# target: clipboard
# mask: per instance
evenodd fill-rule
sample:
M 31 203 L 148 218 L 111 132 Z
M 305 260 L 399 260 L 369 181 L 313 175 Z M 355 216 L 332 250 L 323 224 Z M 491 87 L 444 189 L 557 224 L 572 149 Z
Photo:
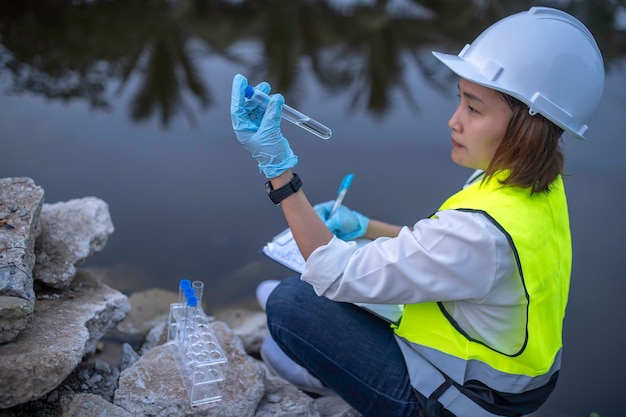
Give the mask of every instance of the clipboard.
M 288 227 L 263 246 L 262 251 L 268 257 L 288 268 L 300 274 L 304 273 L 305 265 L 305 261 L 298 247 L 290 229 Z M 352 303 L 389 322 L 397 324 L 402 316 L 404 305 L 398 304 L 382 304 L 360 303 Z
M 300 274 L 304 273 L 305 261 L 296 243 L 290 228 L 287 228 L 276 236 L 269 242 L 265 244 L 262 250 L 265 255 L 277 262 L 287 267 Z

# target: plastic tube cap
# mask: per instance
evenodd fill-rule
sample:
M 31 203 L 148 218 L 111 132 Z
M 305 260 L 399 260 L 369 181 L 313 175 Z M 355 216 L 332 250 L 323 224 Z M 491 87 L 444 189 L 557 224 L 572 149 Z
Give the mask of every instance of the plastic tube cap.
M 198 300 L 195 296 L 191 296 L 187 298 L 187 306 L 192 307 L 196 307 L 198 302 Z
M 245 93 L 245 97 L 249 99 L 253 96 L 255 90 L 253 86 L 248 85 L 246 88 Z

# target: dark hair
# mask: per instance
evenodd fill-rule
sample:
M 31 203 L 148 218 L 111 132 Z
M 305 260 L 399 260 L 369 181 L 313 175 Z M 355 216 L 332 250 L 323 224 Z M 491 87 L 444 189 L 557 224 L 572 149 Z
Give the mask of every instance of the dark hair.
M 528 113 L 528 106 L 519 100 L 504 93 L 497 92 L 513 111 L 505 135 L 485 172 L 485 180 L 501 170 L 510 170 L 510 175 L 500 183 L 531 189 L 531 193 L 548 192 L 553 181 L 564 172 L 564 157 L 561 146 L 562 129 L 538 113 L 532 116 Z

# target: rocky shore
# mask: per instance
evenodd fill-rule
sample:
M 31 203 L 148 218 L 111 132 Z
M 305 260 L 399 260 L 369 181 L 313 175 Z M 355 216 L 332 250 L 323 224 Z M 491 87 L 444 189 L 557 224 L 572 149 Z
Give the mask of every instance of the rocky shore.
M 304 393 L 278 376 L 273 375 L 259 358 L 260 342 L 267 334 L 264 312 L 239 309 L 216 313 L 210 324 L 228 360 L 222 367 L 226 378 L 219 385 L 222 395 L 221 401 L 192 406 L 176 366 L 173 345 L 167 342 L 168 311 L 178 294 L 155 289 L 127 296 L 107 285 L 98 270 L 80 267 L 87 258 L 104 249 L 108 238 L 114 231 L 107 204 L 98 198 L 88 197 L 52 204 L 44 203 L 44 190 L 29 178 L 0 178 L 0 417 L 182 416 L 283 417 L 354 417 L 359 415 L 337 396 L 318 397 Z M 132 338 L 142 341 L 134 348 L 127 343 L 122 344 L 120 359 L 113 362 L 102 359 L 100 349 L 104 336 L 118 333 L 121 338 Z

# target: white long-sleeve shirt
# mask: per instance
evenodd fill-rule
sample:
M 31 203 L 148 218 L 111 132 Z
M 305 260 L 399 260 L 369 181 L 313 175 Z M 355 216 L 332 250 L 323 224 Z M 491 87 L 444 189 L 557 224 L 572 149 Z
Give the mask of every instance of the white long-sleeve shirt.
M 440 300 L 461 328 L 469 335 L 503 352 L 517 352 L 524 341 L 526 321 L 526 298 L 515 259 L 507 238 L 493 223 L 480 213 L 452 210 L 444 210 L 436 213 L 435 217 L 417 221 L 412 230 L 407 227 L 402 228 L 398 236 L 393 238 L 380 238 L 361 246 L 353 242 L 345 242 L 335 237 L 326 245 L 315 250 L 308 259 L 301 278 L 312 285 L 318 295 L 337 301 L 357 303 L 408 304 Z

